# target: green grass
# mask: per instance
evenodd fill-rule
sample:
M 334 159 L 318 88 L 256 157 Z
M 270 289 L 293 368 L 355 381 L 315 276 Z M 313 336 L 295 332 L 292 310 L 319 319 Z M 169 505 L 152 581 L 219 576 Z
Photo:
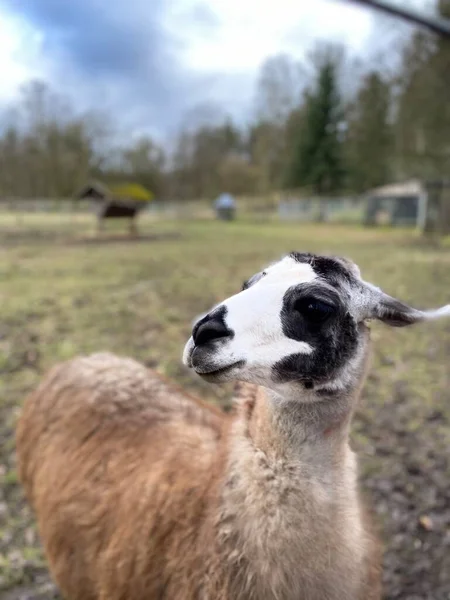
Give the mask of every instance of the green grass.
M 80 353 L 106 350 L 132 356 L 168 375 L 191 391 L 216 402 L 227 403 L 231 387 L 213 387 L 194 377 L 181 365 L 181 351 L 190 331 L 192 319 L 215 303 L 239 290 L 243 280 L 266 264 L 292 249 L 346 255 L 358 263 L 365 278 L 416 307 L 434 307 L 450 302 L 450 247 L 422 244 L 414 232 L 339 226 L 271 223 L 159 222 L 143 218 L 141 233 L 162 235 L 158 238 L 134 242 L 125 240 L 107 244 L 107 233 L 96 243 L 91 241 L 93 221 L 81 215 L 75 217 L 36 215 L 21 223 L 11 216 L 0 216 L 0 523 L 0 590 L 26 580 L 29 562 L 41 564 L 37 542 L 32 533 L 32 518 L 16 482 L 13 435 L 13 425 L 25 395 L 37 384 L 43 372 L 55 363 Z M 450 348 L 450 323 L 441 322 L 397 330 L 374 324 L 372 334 L 374 345 L 373 365 L 354 431 L 354 441 L 362 453 L 363 476 L 395 477 L 395 464 L 377 454 L 390 428 L 400 425 L 408 435 L 422 435 L 429 416 L 437 411 L 445 417 L 429 426 L 433 451 L 439 455 L 450 442 L 448 423 L 450 408 L 448 360 Z

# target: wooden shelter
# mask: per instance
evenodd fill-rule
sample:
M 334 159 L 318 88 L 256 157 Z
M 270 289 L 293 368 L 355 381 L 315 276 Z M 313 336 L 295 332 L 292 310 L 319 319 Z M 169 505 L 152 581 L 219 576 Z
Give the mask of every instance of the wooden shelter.
M 76 200 L 89 199 L 98 221 L 98 230 L 100 231 L 103 227 L 105 219 L 129 219 L 129 224 L 130 234 L 137 234 L 137 229 L 135 220 L 139 213 L 146 208 L 148 204 L 153 198 L 153 194 L 148 190 L 139 184 L 131 183 L 116 184 L 108 186 L 101 182 L 96 181 L 88 184 L 81 189 L 75 196 Z
M 376 188 L 369 191 L 365 194 L 366 204 L 365 224 L 369 225 L 386 224 L 394 226 L 414 226 L 419 227 L 420 223 L 423 218 L 424 206 L 426 195 L 426 190 L 422 182 L 418 180 L 410 180 L 404 182 L 391 184 Z

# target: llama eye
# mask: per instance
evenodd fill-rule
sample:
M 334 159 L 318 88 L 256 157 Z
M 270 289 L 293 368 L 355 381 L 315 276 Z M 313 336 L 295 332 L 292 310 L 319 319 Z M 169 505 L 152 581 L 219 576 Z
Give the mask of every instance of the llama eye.
M 335 307 L 320 300 L 312 298 L 303 298 L 296 301 L 294 305 L 294 310 L 299 313 L 310 322 L 315 323 L 321 323 L 323 322 L 335 313 L 336 309 Z

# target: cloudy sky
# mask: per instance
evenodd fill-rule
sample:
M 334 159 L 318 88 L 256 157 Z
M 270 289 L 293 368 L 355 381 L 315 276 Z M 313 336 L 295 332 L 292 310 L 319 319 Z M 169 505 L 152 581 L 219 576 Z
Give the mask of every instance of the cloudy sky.
M 165 136 L 175 132 L 185 112 L 201 103 L 216 103 L 239 120 L 250 113 L 258 69 L 268 56 L 284 52 L 301 59 L 318 38 L 346 42 L 357 56 L 384 44 L 378 21 L 370 11 L 342 0 L 0 0 L 0 48 L 2 83 L 0 91 L 0 106 L 14 100 L 21 84 L 32 78 L 45 79 L 56 90 L 67 94 L 78 109 L 98 108 L 113 112 L 117 121 L 132 132 L 146 131 Z

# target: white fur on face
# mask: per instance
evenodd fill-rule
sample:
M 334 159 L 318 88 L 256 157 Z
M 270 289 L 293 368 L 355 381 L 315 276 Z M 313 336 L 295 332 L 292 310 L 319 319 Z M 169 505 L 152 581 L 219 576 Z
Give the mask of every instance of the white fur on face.
M 225 324 L 233 331 L 234 336 L 216 348 L 212 357 L 215 367 L 219 369 L 240 361 L 246 361 L 239 373 L 239 378 L 246 379 L 246 372 L 251 373 L 251 380 L 259 379 L 261 382 L 269 380 L 272 366 L 282 359 L 292 354 L 310 354 L 314 350 L 308 343 L 288 338 L 283 332 L 281 318 L 284 296 L 289 287 L 312 281 L 318 277 L 309 264 L 301 263 L 290 257 L 286 257 L 282 260 L 266 269 L 260 279 L 249 288 L 229 298 L 216 307 L 226 307 Z M 193 349 L 192 337 L 186 345 L 183 361 L 189 365 L 189 356 Z

